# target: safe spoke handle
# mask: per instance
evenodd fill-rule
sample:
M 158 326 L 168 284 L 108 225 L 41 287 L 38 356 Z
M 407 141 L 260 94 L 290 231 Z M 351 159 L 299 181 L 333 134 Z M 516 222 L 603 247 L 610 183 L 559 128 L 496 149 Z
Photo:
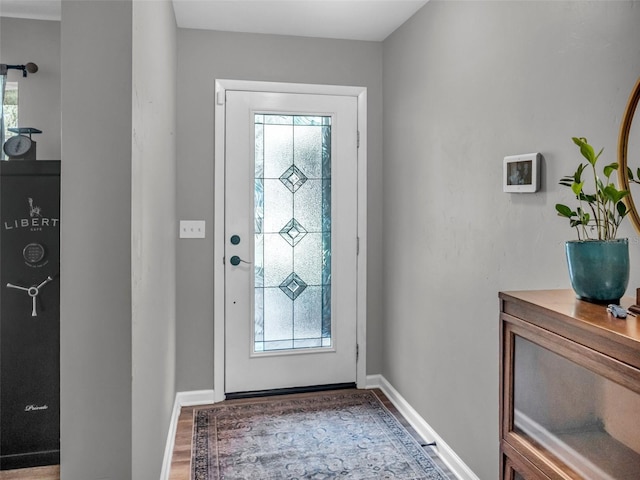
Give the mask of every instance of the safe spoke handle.
M 21 290 L 29 292 L 29 288 L 16 285 L 9 283 L 8 282 L 6 286 L 9 288 L 12 288 Z
M 47 279 L 46 279 L 39 285 L 37 287 L 38 290 L 44 286 L 46 284 L 52 281 L 54 279 L 50 276 L 48 276 Z
M 32 310 L 31 317 L 37 317 L 36 298 L 39 294 L 40 289 L 46 284 L 52 281 L 54 279 L 49 275 L 43 282 L 36 286 L 26 287 L 21 286 L 10 283 L 7 283 L 6 287 L 26 291 L 31 298 L 32 296 Z

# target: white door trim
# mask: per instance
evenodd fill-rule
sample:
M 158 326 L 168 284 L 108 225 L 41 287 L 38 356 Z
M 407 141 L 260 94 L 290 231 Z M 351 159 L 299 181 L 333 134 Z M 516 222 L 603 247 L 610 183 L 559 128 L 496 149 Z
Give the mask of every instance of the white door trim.
M 224 228 L 225 224 L 225 126 L 226 107 L 224 99 L 226 90 L 351 96 L 358 98 L 358 125 L 359 137 L 357 186 L 358 190 L 358 223 L 359 253 L 357 261 L 357 343 L 359 347 L 359 356 L 356 369 L 356 381 L 358 388 L 366 388 L 366 327 L 367 221 L 367 91 L 366 87 L 281 83 L 220 79 L 215 81 L 214 170 L 214 262 L 213 266 L 214 296 L 214 402 L 222 401 L 225 397 L 225 326 L 224 322 L 225 316 L 224 254 L 225 248 Z

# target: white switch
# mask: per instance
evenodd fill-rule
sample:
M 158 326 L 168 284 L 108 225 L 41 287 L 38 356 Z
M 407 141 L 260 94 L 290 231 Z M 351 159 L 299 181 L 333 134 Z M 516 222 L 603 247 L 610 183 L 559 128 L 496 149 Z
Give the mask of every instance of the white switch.
M 180 220 L 180 231 L 179 238 L 205 238 L 205 221 L 201 220 Z

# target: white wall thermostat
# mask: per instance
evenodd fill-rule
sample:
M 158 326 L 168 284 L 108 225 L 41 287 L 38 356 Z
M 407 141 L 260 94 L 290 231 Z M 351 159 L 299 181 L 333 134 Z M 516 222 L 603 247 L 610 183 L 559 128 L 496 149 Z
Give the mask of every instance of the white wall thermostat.
M 503 191 L 514 193 L 532 193 L 538 191 L 540 187 L 540 153 L 529 153 L 504 157 L 503 170 Z

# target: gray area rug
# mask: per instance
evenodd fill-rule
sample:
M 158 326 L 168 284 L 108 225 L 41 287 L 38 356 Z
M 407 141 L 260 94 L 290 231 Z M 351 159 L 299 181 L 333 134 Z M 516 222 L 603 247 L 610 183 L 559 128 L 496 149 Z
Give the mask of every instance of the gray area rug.
M 446 480 L 447 476 L 428 456 L 420 445 L 384 406 L 373 392 L 362 390 L 343 390 L 297 396 L 260 398 L 247 401 L 223 403 L 195 411 L 192 466 L 192 478 L 196 480 L 216 480 L 351 479 Z

